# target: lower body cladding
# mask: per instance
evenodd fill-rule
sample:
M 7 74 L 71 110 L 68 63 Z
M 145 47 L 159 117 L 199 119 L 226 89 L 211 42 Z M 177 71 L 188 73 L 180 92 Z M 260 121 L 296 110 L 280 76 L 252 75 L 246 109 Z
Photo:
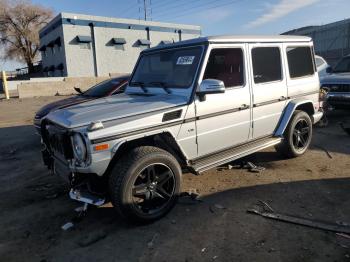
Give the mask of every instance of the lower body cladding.
M 336 109 L 350 109 L 350 92 L 329 92 L 327 95 L 327 104 Z

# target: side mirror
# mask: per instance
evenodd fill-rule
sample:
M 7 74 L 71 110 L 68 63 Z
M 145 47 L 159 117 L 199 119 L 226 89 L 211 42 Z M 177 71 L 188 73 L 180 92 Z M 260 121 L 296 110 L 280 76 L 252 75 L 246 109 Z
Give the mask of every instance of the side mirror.
M 326 68 L 326 73 L 332 73 L 333 71 L 332 67 L 330 66 Z
M 74 87 L 74 89 L 77 93 L 82 94 L 83 93 L 79 87 Z
M 225 86 L 223 81 L 215 79 L 206 79 L 202 81 L 197 92 L 198 97 L 199 95 L 200 101 L 205 101 L 205 96 L 208 94 L 212 94 L 225 93 Z

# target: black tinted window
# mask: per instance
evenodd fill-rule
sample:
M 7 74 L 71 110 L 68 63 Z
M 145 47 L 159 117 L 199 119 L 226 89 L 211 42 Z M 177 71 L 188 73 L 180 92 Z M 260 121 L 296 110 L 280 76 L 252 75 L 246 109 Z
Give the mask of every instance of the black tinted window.
M 287 50 L 287 56 L 289 69 L 289 73 L 291 78 L 296 78 L 311 75 L 315 74 L 314 73 L 314 66 L 312 56 L 312 52 L 310 47 L 288 47 Z
M 252 50 L 252 58 L 253 66 L 254 82 L 257 83 L 261 83 L 282 80 L 282 73 L 281 60 L 280 51 L 278 47 L 259 47 Z
M 211 51 L 203 79 L 217 79 L 223 81 L 226 87 L 242 86 L 244 82 L 243 73 L 243 54 L 242 50 L 238 48 L 230 49 L 215 49 Z

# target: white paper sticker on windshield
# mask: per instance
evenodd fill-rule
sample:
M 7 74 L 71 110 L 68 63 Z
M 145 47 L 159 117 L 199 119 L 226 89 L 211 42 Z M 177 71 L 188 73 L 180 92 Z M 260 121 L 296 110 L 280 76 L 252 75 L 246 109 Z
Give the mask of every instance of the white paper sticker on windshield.
M 180 58 L 179 56 L 176 64 L 179 65 L 191 65 L 193 63 L 195 56 L 181 56 Z

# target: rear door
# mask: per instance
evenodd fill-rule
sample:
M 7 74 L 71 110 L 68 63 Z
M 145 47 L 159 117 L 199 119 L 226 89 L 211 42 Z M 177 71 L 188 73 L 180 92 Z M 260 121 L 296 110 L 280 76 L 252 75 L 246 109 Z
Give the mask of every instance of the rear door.
M 247 71 L 246 48 L 246 44 L 230 44 L 226 45 L 210 45 L 206 57 L 200 79 L 217 79 L 223 81 L 226 88 L 225 93 L 215 94 L 208 94 L 205 101 L 200 101 L 197 96 L 195 102 L 196 110 L 196 123 L 198 150 L 198 156 L 202 156 L 222 150 L 247 141 L 249 137 L 251 123 L 250 102 L 251 104 L 250 86 L 247 80 Z
M 249 50 L 251 66 L 250 70 L 251 76 L 252 74 L 251 82 L 253 93 L 253 129 L 252 138 L 256 139 L 265 136 L 272 135 L 277 126 L 285 106 L 287 98 L 287 88 L 284 69 L 283 65 L 282 44 L 274 43 L 275 44 L 265 43 L 258 43 L 254 44 L 249 44 Z

